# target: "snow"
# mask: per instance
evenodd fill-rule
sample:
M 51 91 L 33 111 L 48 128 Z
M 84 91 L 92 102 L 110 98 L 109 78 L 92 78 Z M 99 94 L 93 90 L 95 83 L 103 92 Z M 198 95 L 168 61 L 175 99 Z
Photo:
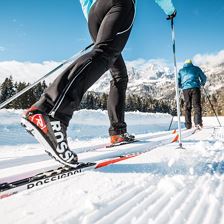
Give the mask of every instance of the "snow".
M 96 110 L 98 111 L 90 110 L 82 110 L 74 112 L 74 116 L 70 123 L 68 132 L 70 137 L 74 140 L 77 139 L 82 140 L 91 139 L 99 137 L 104 137 L 105 139 L 108 135 L 108 131 L 109 121 L 106 111 Z M 32 137 L 27 134 L 20 125 L 20 116 L 22 116 L 23 111 L 21 110 L 13 111 L 15 110 L 0 110 L 0 145 L 30 143 L 34 143 L 35 141 Z M 168 129 L 171 116 L 167 114 L 149 114 L 138 112 L 127 112 L 126 115 L 126 120 L 128 124 L 128 131 L 135 134 L 154 132 Z M 157 121 L 158 115 L 160 119 L 159 124 Z M 8 137 L 9 133 L 11 138 Z M 155 127 L 155 123 L 158 123 Z M 10 140 L 13 138 L 13 141 Z
M 127 224 L 143 224 L 147 223 L 158 224 L 224 224 L 224 202 L 223 198 L 224 190 L 224 143 L 213 138 L 213 128 L 218 126 L 217 122 L 215 117 L 204 118 L 204 128 L 193 135 L 187 136 L 183 131 L 183 143 L 184 149 L 177 149 L 178 143 L 163 144 L 152 150 L 139 156 L 102 168 L 97 171 L 89 171 L 71 178 L 67 178 L 36 188 L 25 191 L 4 199 L 0 200 L 0 211 L 1 223 L 8 224 L 40 223 L 53 224 L 65 223 L 100 224 L 106 223 Z M 9 175 L 16 174 L 45 166 L 49 166 L 57 163 L 48 157 L 37 143 L 19 127 L 19 121 L 22 111 L 0 110 L 0 179 Z M 93 150 L 95 145 L 104 145 L 108 140 L 107 134 L 108 122 L 106 111 L 84 111 L 77 111 L 73 118 L 69 132 L 69 142 L 72 149 L 78 152 L 81 159 L 90 158 L 100 154 L 106 155 L 124 150 L 134 150 L 137 146 L 142 148 L 144 144 L 124 146 L 120 148 Z M 166 114 L 146 114 L 138 112 L 133 112 L 126 115 L 130 133 L 135 133 L 138 138 L 146 138 L 155 143 L 164 139 L 168 136 L 172 136 L 167 130 L 171 117 Z M 224 124 L 224 117 L 220 117 L 220 122 Z M 10 130 L 4 135 L 5 130 Z

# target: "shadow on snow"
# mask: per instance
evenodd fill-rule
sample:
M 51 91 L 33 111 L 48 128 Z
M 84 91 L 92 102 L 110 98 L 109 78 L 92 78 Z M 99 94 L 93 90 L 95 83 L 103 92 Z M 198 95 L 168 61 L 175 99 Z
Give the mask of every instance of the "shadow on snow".
M 105 167 L 99 170 L 99 172 L 110 173 L 147 173 L 156 175 L 160 176 L 164 176 L 169 175 L 167 176 L 182 175 L 194 175 L 201 176 L 207 174 L 212 174 L 210 175 L 217 174 L 224 174 L 224 161 L 207 163 L 200 162 L 193 166 L 189 166 L 189 164 L 175 164 L 171 166 L 168 166 L 168 164 L 164 162 L 165 163 L 155 163 L 133 164 L 114 164 L 107 167 Z

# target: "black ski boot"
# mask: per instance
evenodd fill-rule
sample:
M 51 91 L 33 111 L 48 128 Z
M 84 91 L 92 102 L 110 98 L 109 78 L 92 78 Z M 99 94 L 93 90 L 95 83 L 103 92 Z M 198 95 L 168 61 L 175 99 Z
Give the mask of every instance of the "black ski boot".
M 76 154 L 70 150 L 67 141 L 67 136 L 66 132 L 67 128 L 61 121 L 55 119 L 34 107 L 32 107 L 26 111 L 21 121 L 22 126 L 24 126 L 28 132 L 32 134 L 36 138 L 39 143 L 43 145 L 46 152 L 52 157 L 59 162 L 65 165 L 72 167 L 76 167 L 78 163 L 78 158 Z

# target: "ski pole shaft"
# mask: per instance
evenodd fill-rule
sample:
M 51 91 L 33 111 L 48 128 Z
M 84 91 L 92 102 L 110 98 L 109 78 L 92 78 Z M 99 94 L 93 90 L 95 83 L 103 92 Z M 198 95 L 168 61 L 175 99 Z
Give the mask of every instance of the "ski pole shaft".
M 173 123 L 174 116 L 172 112 L 171 114 L 172 116 L 168 130 L 169 132 Z M 179 97 L 180 99 L 181 92 L 179 92 Z
M 175 78 L 176 94 L 177 110 L 178 123 L 179 135 L 179 147 L 182 148 L 182 141 L 181 130 L 180 113 L 180 109 L 179 92 L 177 72 L 176 56 L 175 47 L 175 36 L 174 25 L 174 21 L 172 17 L 171 22 L 172 37 L 173 49 L 173 54 L 174 68 Z
M 219 119 L 218 118 L 218 117 L 214 108 L 211 102 L 206 90 L 205 89 L 203 85 L 203 87 L 204 91 L 209 103 L 210 104 L 213 111 L 220 126 L 221 128 L 222 126 Z
M 174 116 L 172 116 L 171 121 L 169 126 L 168 131 L 170 131 L 173 121 Z
M 76 59 L 80 54 L 84 52 L 92 46 L 93 46 L 93 43 L 92 43 L 84 49 L 74 55 L 65 61 L 63 62 L 55 68 L 36 81 L 32 84 L 28 86 L 19 92 L 17 93 L 13 96 L 2 103 L 0 105 L 0 109 L 1 109 L 10 103 L 17 98 L 25 93 L 31 89 L 39 83 L 44 80 L 53 73 L 60 69 L 62 67 L 66 64 Z

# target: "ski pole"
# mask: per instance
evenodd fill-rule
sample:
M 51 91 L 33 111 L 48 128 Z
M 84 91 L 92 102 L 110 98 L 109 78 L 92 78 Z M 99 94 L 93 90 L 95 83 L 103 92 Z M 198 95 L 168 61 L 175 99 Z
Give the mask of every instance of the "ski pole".
M 172 117 L 170 123 L 168 131 L 170 131 L 171 127 L 173 123 L 174 115 L 172 111 L 171 113 Z M 179 99 L 181 95 L 181 91 L 179 91 Z
M 218 117 L 215 110 L 214 109 L 214 108 L 207 93 L 204 87 L 203 85 L 203 87 L 204 91 L 207 98 L 210 104 L 213 111 L 220 126 L 221 128 L 222 126 L 219 119 L 218 118 Z
M 36 81 L 32 84 L 28 86 L 8 99 L 2 103 L 0 105 L 0 109 L 1 109 L 17 98 L 31 89 L 43 80 L 44 80 L 50 75 L 62 67 L 66 64 L 72 61 L 77 58 L 80 54 L 84 52 L 88 49 L 94 45 L 94 43 L 92 43 L 84 49 L 74 55 L 68 59 L 63 62 L 55 68 Z
M 183 148 L 182 143 L 181 129 L 180 114 L 180 107 L 179 94 L 178 85 L 177 68 L 176 60 L 175 45 L 175 36 L 174 25 L 174 21 L 172 17 L 171 22 L 172 38 L 173 48 L 173 52 L 174 68 L 175 78 L 176 94 L 177 110 L 178 121 L 179 137 L 179 148 Z
M 169 132 L 171 128 L 173 122 L 174 116 L 172 116 L 171 120 L 168 130 Z

